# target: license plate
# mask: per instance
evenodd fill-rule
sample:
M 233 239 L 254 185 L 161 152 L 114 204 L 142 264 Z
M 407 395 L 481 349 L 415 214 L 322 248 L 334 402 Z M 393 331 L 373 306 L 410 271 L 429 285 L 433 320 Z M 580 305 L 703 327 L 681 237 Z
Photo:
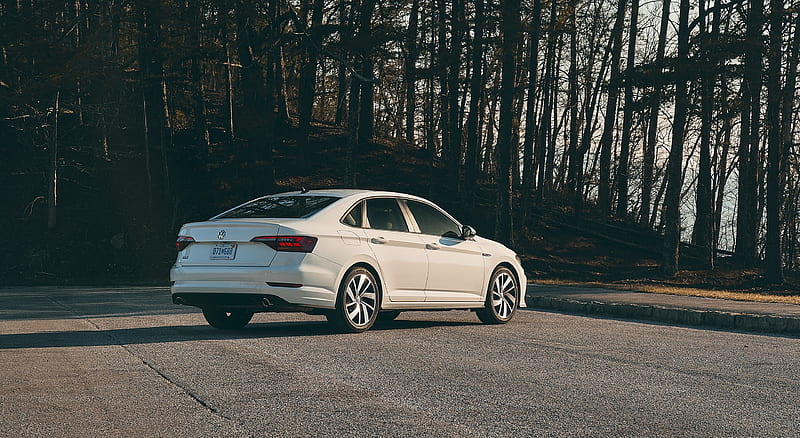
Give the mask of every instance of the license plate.
M 232 260 L 235 258 L 236 248 L 236 244 L 232 244 L 218 243 L 213 246 L 211 250 L 210 259 L 213 260 Z

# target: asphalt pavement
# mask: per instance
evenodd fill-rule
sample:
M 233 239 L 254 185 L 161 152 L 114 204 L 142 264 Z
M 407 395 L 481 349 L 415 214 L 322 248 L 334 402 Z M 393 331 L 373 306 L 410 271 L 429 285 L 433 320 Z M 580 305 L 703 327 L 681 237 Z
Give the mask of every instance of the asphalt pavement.
M 209 327 L 196 309 L 171 304 L 168 288 L 41 288 L 0 288 L 0 437 L 82 437 L 86 436 L 165 437 L 225 436 L 242 437 L 391 437 L 666 436 L 796 436 L 800 426 L 798 411 L 800 345 L 794 337 L 700 329 L 684 326 L 521 309 L 507 325 L 482 325 L 472 311 L 403 312 L 396 321 L 353 335 L 337 333 L 321 317 L 301 314 L 258 314 L 244 330 L 222 331 Z
M 618 290 L 604 288 L 543 285 L 532 283 L 527 286 L 526 305 L 530 308 L 591 315 L 597 315 L 717 328 L 791 335 L 800 335 L 800 306 L 791 304 L 754 302 Z

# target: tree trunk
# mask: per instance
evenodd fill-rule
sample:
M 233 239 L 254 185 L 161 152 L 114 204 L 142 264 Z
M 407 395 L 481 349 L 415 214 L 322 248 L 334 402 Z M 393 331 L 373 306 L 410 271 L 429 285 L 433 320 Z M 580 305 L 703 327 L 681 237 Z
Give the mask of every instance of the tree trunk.
M 600 91 L 602 82 L 606 74 L 611 52 L 611 43 L 609 42 L 605 49 L 599 72 L 595 82 L 594 86 L 588 87 L 584 107 L 584 128 L 581 137 L 580 147 L 576 151 L 574 161 L 574 177 L 575 197 L 572 201 L 576 216 L 582 214 L 585 196 L 584 193 L 584 161 L 590 147 L 592 135 L 595 129 L 594 124 Z M 588 69 L 585 79 L 585 84 L 590 84 L 591 80 Z
M 286 127 L 291 126 L 291 119 L 289 111 L 289 107 L 287 101 L 287 92 L 284 68 L 284 54 L 283 47 L 277 47 L 275 50 L 274 66 L 273 64 L 275 82 L 273 88 L 276 94 L 276 104 L 277 108 L 276 121 L 276 126 Z
M 164 201 L 169 198 L 167 178 L 168 173 L 167 164 L 164 159 L 165 133 L 167 129 L 166 108 L 166 102 L 164 98 L 164 83 L 163 62 L 161 50 L 160 21 L 160 4 L 154 0 L 139 0 L 136 5 L 138 10 L 139 44 L 138 56 L 140 72 L 140 85 L 143 97 L 144 137 L 147 178 L 152 212 L 156 215 L 164 206 Z
M 710 50 L 712 42 L 715 38 L 715 34 L 708 35 L 705 19 L 705 0 L 700 0 L 700 35 L 699 39 L 701 71 L 700 88 L 701 99 L 700 156 L 696 192 L 696 213 L 692 236 L 692 243 L 702 248 L 702 265 L 707 269 L 714 269 L 714 257 L 712 240 L 713 236 L 712 227 L 713 208 L 711 156 L 711 130 L 714 101 L 714 91 L 716 64 L 712 62 Z
M 622 136 L 620 143 L 620 153 L 616 176 L 618 193 L 616 215 L 622 218 L 627 217 L 628 209 L 629 161 L 634 102 L 632 81 L 635 68 L 635 55 L 638 27 L 639 0 L 631 0 L 631 15 L 629 37 L 627 52 L 625 83 L 625 93 L 623 113 Z
M 313 0 L 311 24 L 305 26 L 304 61 L 300 69 L 298 93 L 298 146 L 308 154 L 315 155 L 317 150 L 310 150 L 309 142 L 310 124 L 312 119 L 316 90 L 316 77 L 318 61 L 318 54 L 321 41 L 320 28 L 322 24 L 323 0 Z
M 337 126 L 341 126 L 345 122 L 347 111 L 347 98 L 349 89 L 348 85 L 346 65 L 341 61 L 338 66 L 337 79 L 337 103 L 334 122 Z M 342 4 L 339 11 L 339 24 L 344 30 L 354 22 L 354 15 L 357 9 L 356 7 L 351 7 L 348 15 L 347 8 Z M 345 48 L 349 43 L 350 33 L 343 31 L 339 33 L 339 43 Z
M 655 164 L 655 155 L 658 127 L 659 114 L 660 110 L 663 84 L 657 82 L 654 87 L 650 105 L 647 140 L 644 145 L 642 171 L 642 197 L 640 217 L 640 224 L 648 226 L 650 222 L 650 210 L 654 180 L 653 176 Z M 660 73 L 663 71 L 668 27 L 670 20 L 670 0 L 663 0 L 660 29 L 654 68 Z
M 793 138 L 793 113 L 795 100 L 798 71 L 798 65 L 800 61 L 800 14 L 795 14 L 794 33 L 791 39 L 789 59 L 787 63 L 786 80 L 782 99 L 781 130 L 781 137 L 783 141 L 781 171 L 782 180 L 779 186 L 786 187 L 784 194 L 784 216 L 782 221 L 784 228 L 784 255 L 786 262 L 784 269 L 796 269 L 798 240 L 798 189 L 797 182 L 785 178 L 789 175 L 798 175 L 797 168 L 790 170 L 788 157 L 797 155 Z
M 60 91 L 56 91 L 54 105 L 53 128 L 51 134 L 49 156 L 49 168 L 47 207 L 47 226 L 48 230 L 55 230 L 57 223 L 58 185 L 58 127 Z
M 203 49 L 201 38 L 202 12 L 200 4 L 195 2 L 187 1 L 186 7 L 191 9 L 191 25 L 192 29 L 189 35 L 190 43 L 193 50 L 191 61 L 191 73 L 194 116 L 194 129 L 196 138 L 202 141 L 203 148 L 203 152 L 207 154 L 211 152 L 210 137 L 207 121 L 207 115 L 202 74 L 201 55 Z
M 366 48 L 362 54 L 363 60 L 361 64 L 361 75 L 369 81 L 360 81 L 360 95 L 358 137 L 359 144 L 365 144 L 371 141 L 374 134 L 374 90 L 372 48 Z M 369 39 L 372 32 L 372 18 L 377 0 L 365 0 L 362 4 L 359 29 L 359 36 L 365 41 Z
M 434 61 L 436 66 L 436 71 L 440 87 L 438 100 L 440 104 L 439 113 L 441 136 L 441 156 L 446 161 L 449 153 L 450 141 L 450 131 L 451 125 L 449 119 L 450 112 L 448 106 L 449 100 L 447 99 L 449 82 L 448 77 L 448 61 L 450 54 L 447 44 L 447 2 L 444 0 L 435 0 L 437 11 L 437 17 L 438 21 L 437 26 L 438 60 Z
M 231 141 L 235 138 L 234 107 L 234 94 L 232 57 L 231 56 L 230 44 L 228 38 L 228 28 L 227 11 L 223 15 L 227 16 L 222 24 L 221 38 L 221 42 L 224 47 L 226 59 L 225 68 L 226 101 L 227 107 L 227 125 L 229 137 Z
M 523 163 L 521 219 L 522 226 L 526 225 L 529 210 L 533 201 L 534 186 L 536 179 L 534 157 L 534 144 L 537 131 L 536 111 L 537 95 L 539 43 L 541 24 L 541 0 L 533 0 L 533 12 L 530 25 L 530 45 L 529 49 L 527 94 L 525 128 L 525 133 L 523 143 Z M 574 8 L 571 18 L 574 20 Z M 573 26 L 572 34 L 576 33 Z
M 487 104 L 489 108 L 486 138 L 484 144 L 486 145 L 483 156 L 483 171 L 484 175 L 490 177 L 491 181 L 496 181 L 496 171 L 495 136 L 494 120 L 496 121 L 498 97 L 499 92 L 495 73 L 490 76 L 495 76 L 492 82 L 495 84 L 492 89 L 491 97 L 487 99 Z
M 460 81 L 462 50 L 462 43 L 465 31 L 464 0 L 453 0 L 451 16 L 451 27 L 452 31 L 449 55 L 450 55 L 448 70 L 448 109 L 449 113 L 448 120 L 450 124 L 449 133 L 450 142 L 446 158 L 448 179 L 452 186 L 460 191 L 459 180 L 459 170 L 462 152 L 462 133 L 458 100 L 460 89 Z
M 719 242 L 723 203 L 725 194 L 725 189 L 728 177 L 728 157 L 731 143 L 732 127 L 732 116 L 726 108 L 722 123 L 722 150 L 717 160 L 716 195 L 714 213 L 713 235 L 712 242 L 714 249 L 718 248 Z M 727 80 L 724 77 L 721 82 L 721 95 L 720 102 L 723 103 L 727 100 L 728 90 Z
M 547 156 L 549 132 L 553 109 L 555 84 L 554 77 L 557 38 L 555 33 L 557 16 L 557 2 L 551 2 L 550 19 L 548 27 L 548 41 L 545 56 L 545 69 L 542 83 L 543 87 L 541 123 L 537 125 L 538 131 L 534 149 L 534 166 L 536 177 L 536 201 L 542 203 L 546 193 L 546 174 L 545 169 Z
M 680 197 L 681 193 L 681 170 L 684 132 L 688 110 L 687 79 L 685 71 L 688 67 L 689 47 L 689 28 L 688 24 L 689 6 L 689 0 L 681 0 L 680 7 L 678 38 L 678 52 L 676 62 L 676 72 L 682 72 L 677 74 L 675 88 L 676 94 L 672 137 L 672 141 L 667 168 L 667 186 L 665 200 L 663 267 L 665 275 L 674 276 L 679 267 L 679 250 L 681 231 Z
M 469 112 L 466 125 L 466 149 L 465 154 L 463 199 L 466 211 L 472 211 L 476 205 L 475 198 L 477 191 L 478 163 L 481 133 L 479 122 L 479 114 L 481 110 L 481 101 L 484 97 L 483 88 L 484 83 L 482 69 L 484 44 L 483 37 L 483 32 L 485 24 L 485 17 L 484 0 L 475 0 L 475 18 L 472 54 L 472 73 L 470 79 L 470 91 Z
M 569 199 L 576 199 L 580 190 L 576 186 L 577 168 L 576 170 L 580 130 L 578 98 L 579 79 L 577 61 L 578 52 L 577 43 L 577 24 L 576 19 L 578 0 L 571 0 L 570 3 L 569 27 L 570 31 L 570 66 L 568 74 L 569 89 L 568 90 L 568 105 L 570 113 L 569 130 L 569 145 L 563 160 L 568 160 L 567 177 L 566 185 L 567 191 L 567 195 Z
M 550 93 L 550 112 L 551 119 L 547 124 L 547 129 L 548 140 L 543 143 L 546 144 L 546 154 L 544 166 L 544 178 L 543 193 L 549 195 L 553 192 L 555 177 L 555 163 L 557 134 L 559 129 L 558 119 L 559 115 L 558 110 L 558 94 L 561 86 L 560 77 L 563 49 L 563 32 L 559 32 L 557 46 L 557 51 L 554 68 L 551 75 L 551 83 L 552 89 Z M 518 169 L 519 165 L 514 167 Z
M 430 158 L 435 154 L 436 145 L 435 140 L 435 118 L 434 114 L 435 110 L 434 80 L 431 75 L 426 81 L 425 107 L 424 110 L 424 132 L 425 138 L 424 147 Z
M 728 83 L 728 78 L 724 75 L 720 75 L 720 91 L 719 104 L 722 120 L 721 133 L 717 136 L 722 138 L 722 150 L 719 154 L 719 147 L 715 147 L 715 162 L 717 166 L 716 180 L 715 183 L 716 197 L 714 201 L 712 232 L 712 254 L 716 257 L 719 242 L 723 202 L 725 194 L 725 188 L 729 174 L 728 163 L 728 157 L 730 149 L 732 132 L 732 115 L 728 101 L 728 97 L 730 94 Z M 719 40 L 721 21 L 721 9 L 720 11 L 721 0 L 715 0 L 715 8 L 712 32 L 715 37 L 715 41 Z M 720 61 L 717 61 L 717 67 Z
M 496 152 L 497 162 L 496 179 L 497 193 L 496 218 L 496 239 L 507 245 L 513 244 L 513 229 L 511 197 L 512 193 L 511 180 L 511 148 L 517 148 L 512 142 L 513 134 L 513 107 L 516 72 L 516 53 L 521 26 L 519 12 L 520 4 L 519 0 L 502 0 L 501 4 L 502 58 L 502 70 L 499 125 Z
M 758 225 L 759 221 L 758 193 L 759 181 L 758 177 L 760 165 L 759 153 L 762 76 L 761 70 L 762 50 L 763 0 L 751 0 L 748 16 L 746 32 L 742 107 L 741 140 L 739 148 L 739 178 L 736 241 L 736 255 L 745 266 L 753 266 L 757 258 Z
M 415 142 L 415 123 L 416 101 L 416 64 L 418 56 L 417 42 L 419 23 L 419 0 L 412 0 L 412 2 L 409 19 L 409 25 L 405 43 L 404 83 L 405 87 L 405 138 L 408 143 L 413 146 Z
M 621 54 L 623 25 L 625 16 L 626 0 L 619 0 L 617 12 L 611 36 L 612 43 L 611 64 L 611 75 L 608 90 L 603 132 L 600 141 L 599 191 L 598 206 L 602 214 L 610 214 L 612 205 L 611 178 L 611 155 L 613 144 L 613 139 L 616 121 L 617 101 L 620 86 L 619 65 Z
M 769 30 L 769 46 L 767 50 L 767 93 L 768 164 L 767 177 L 766 241 L 765 247 L 766 259 L 766 276 L 768 281 L 774 284 L 780 284 L 784 281 L 782 257 L 781 224 L 781 213 L 783 190 L 781 186 L 783 166 L 783 151 L 782 126 L 780 118 L 782 95 L 781 85 L 782 39 L 782 18 L 784 13 L 782 0 L 770 0 Z M 794 95 L 795 90 L 786 90 Z
M 351 82 L 348 103 L 347 143 L 346 147 L 345 168 L 345 186 L 357 187 L 357 176 L 353 164 L 354 161 L 358 155 L 359 141 L 358 142 L 360 104 L 361 100 L 360 95 L 360 88 L 359 80 L 355 75 L 351 75 Z
M 258 63 L 261 44 L 250 22 L 256 13 L 248 6 L 240 1 L 237 5 L 236 11 L 239 61 L 242 67 L 241 72 L 242 101 L 243 105 L 241 133 L 247 141 L 247 150 L 241 159 L 248 163 L 241 168 L 248 170 L 251 184 L 250 194 L 254 196 L 271 190 L 275 185 L 274 169 L 272 159 L 272 150 L 275 139 L 275 111 L 274 88 L 266 89 L 263 75 L 266 67 L 270 88 L 276 86 L 276 79 L 273 74 L 273 58 L 269 52 L 265 67 Z

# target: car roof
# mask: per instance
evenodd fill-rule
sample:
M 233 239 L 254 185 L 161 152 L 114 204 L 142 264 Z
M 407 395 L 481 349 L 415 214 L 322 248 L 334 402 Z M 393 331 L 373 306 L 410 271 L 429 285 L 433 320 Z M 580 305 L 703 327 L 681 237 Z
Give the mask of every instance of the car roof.
M 424 198 L 409 194 L 397 192 L 360 189 L 317 189 L 313 190 L 285 192 L 267 196 L 292 196 L 301 195 L 324 196 L 333 196 L 343 198 L 355 197 L 360 198 L 379 196 L 396 197 L 417 199 L 424 200 Z
M 389 197 L 410 200 L 416 200 L 424 203 L 433 205 L 437 207 L 459 225 L 462 224 L 446 211 L 431 201 L 419 196 L 399 192 L 359 189 L 316 189 L 314 190 L 301 190 L 277 193 L 259 197 L 232 208 L 213 217 L 208 220 L 213 220 L 217 217 L 248 203 L 261 199 L 272 197 L 297 196 L 329 196 L 338 198 L 334 203 L 323 208 L 307 218 L 280 218 L 280 222 L 310 221 L 324 221 L 333 218 L 337 220 L 349 210 L 351 206 L 360 201 L 365 199 L 379 197 Z
M 313 190 L 300 190 L 278 193 L 266 196 L 280 196 L 303 195 L 328 196 L 345 197 L 370 192 L 370 190 L 356 189 L 315 189 Z

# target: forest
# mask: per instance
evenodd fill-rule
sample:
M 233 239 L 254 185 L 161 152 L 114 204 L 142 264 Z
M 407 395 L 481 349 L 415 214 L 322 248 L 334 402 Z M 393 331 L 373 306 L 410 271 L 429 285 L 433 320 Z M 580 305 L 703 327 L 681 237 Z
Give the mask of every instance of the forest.
M 499 0 L 46 0 L 1 0 L 0 5 L 0 189 L 0 222 L 7 247 L 0 254 L 0 283 L 41 278 L 162 278 L 174 257 L 173 243 L 179 224 L 207 217 L 256 196 L 301 188 L 356 187 L 412 191 L 484 226 L 479 232 L 513 247 L 529 238 L 534 213 L 548 207 L 575 216 L 606 217 L 662 235 L 661 274 L 668 277 L 681 270 L 681 241 L 699 250 L 700 267 L 712 271 L 719 262 L 763 269 L 766 280 L 779 285 L 800 263 L 800 113 L 797 80 L 800 55 L 800 3 L 796 0 Z

